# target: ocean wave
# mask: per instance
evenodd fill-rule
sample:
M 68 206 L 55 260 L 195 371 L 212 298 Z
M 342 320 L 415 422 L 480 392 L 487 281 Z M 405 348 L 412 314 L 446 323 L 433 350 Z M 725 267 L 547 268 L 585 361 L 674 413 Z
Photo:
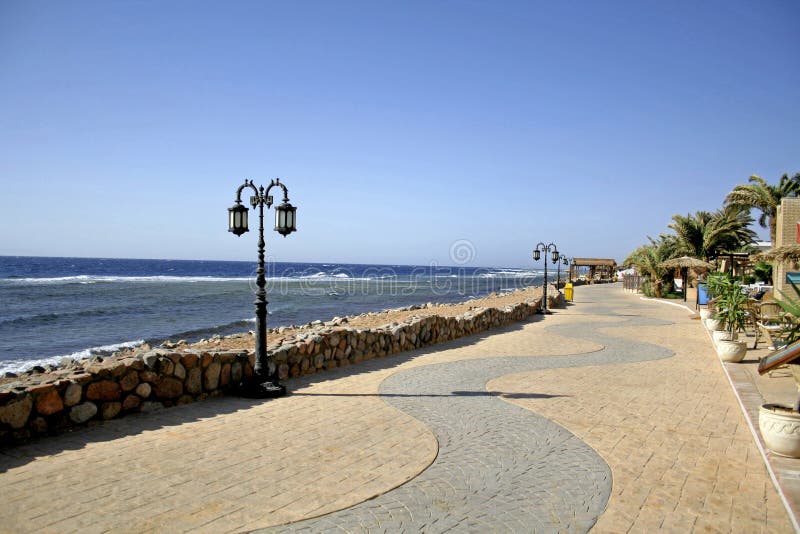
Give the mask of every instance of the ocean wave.
M 68 354 L 36 359 L 10 359 L 0 361 L 0 374 L 11 372 L 19 374 L 37 365 L 43 366 L 50 365 L 58 365 L 63 358 L 70 358 L 76 360 L 81 360 L 89 358 L 96 355 L 106 356 L 123 349 L 137 347 L 145 343 L 145 340 L 132 341 L 88 348 Z
M 253 277 L 223 277 L 201 276 L 114 276 L 92 275 L 78 275 L 74 276 L 47 278 L 5 278 L 0 281 L 10 285 L 44 285 L 77 284 L 116 283 L 185 283 L 208 282 L 238 282 L 249 281 Z

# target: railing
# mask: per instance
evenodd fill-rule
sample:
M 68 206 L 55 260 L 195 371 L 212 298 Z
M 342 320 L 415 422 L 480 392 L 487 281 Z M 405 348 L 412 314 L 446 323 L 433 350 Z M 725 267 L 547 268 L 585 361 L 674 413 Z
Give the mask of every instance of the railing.
M 640 275 L 624 275 L 623 278 L 623 285 L 624 289 L 629 291 L 638 292 L 644 277 Z

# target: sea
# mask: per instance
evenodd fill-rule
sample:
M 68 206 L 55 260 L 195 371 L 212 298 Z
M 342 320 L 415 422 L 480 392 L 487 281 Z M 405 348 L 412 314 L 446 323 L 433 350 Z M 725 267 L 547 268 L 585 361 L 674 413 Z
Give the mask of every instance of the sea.
M 218 334 L 225 335 L 252 330 L 255 326 L 256 262 L 224 261 L 0 256 L 0 378 L 7 372 L 19 373 L 35 365 L 56 364 L 64 357 L 85 358 L 147 343 L 154 346 L 168 339 L 192 342 Z M 424 266 L 267 262 L 268 327 L 301 325 L 314 321 L 433 302 L 450 303 L 541 284 L 544 278 L 538 270 L 428 265 Z

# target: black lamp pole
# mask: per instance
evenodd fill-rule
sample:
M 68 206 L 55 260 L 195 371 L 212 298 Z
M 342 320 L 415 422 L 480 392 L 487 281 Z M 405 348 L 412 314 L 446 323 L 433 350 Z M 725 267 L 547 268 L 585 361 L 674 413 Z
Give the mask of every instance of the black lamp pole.
M 256 355 L 253 378 L 244 378 L 239 387 L 240 395 L 251 398 L 270 398 L 282 396 L 286 391 L 285 387 L 279 383 L 277 366 L 268 359 L 266 334 L 267 316 L 266 284 L 264 258 L 265 254 L 264 225 L 264 206 L 269 209 L 273 203 L 273 198 L 268 194 L 275 185 L 282 189 L 284 196 L 282 204 L 275 207 L 276 217 L 274 230 L 285 237 L 296 230 L 296 208 L 289 203 L 287 188 L 277 179 L 271 181 L 267 188 L 255 186 L 252 180 L 244 182 L 238 189 L 236 195 L 236 204 L 229 209 L 229 231 L 239 236 L 248 231 L 248 208 L 241 204 L 241 192 L 248 187 L 256 194 L 250 198 L 251 207 L 259 209 L 258 265 L 257 269 L 255 310 L 256 314 Z
M 544 260 L 544 274 L 543 297 L 542 306 L 539 313 L 544 314 L 552 313 L 547 308 L 547 286 L 548 282 L 547 269 L 547 253 L 551 251 L 551 257 L 553 264 L 557 263 L 559 259 L 559 253 L 556 245 L 552 242 L 546 245 L 540 241 L 536 246 L 533 252 L 533 257 L 534 261 L 539 261 L 542 251 L 545 255 Z

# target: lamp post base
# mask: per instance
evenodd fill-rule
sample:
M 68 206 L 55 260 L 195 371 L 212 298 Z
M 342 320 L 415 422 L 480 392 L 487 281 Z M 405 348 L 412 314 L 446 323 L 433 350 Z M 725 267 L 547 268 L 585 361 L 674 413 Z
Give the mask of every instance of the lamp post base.
M 267 379 L 261 379 L 254 377 L 247 381 L 243 381 L 239 386 L 237 391 L 239 395 L 246 398 L 257 399 L 275 398 L 283 396 L 287 393 L 285 386 Z

